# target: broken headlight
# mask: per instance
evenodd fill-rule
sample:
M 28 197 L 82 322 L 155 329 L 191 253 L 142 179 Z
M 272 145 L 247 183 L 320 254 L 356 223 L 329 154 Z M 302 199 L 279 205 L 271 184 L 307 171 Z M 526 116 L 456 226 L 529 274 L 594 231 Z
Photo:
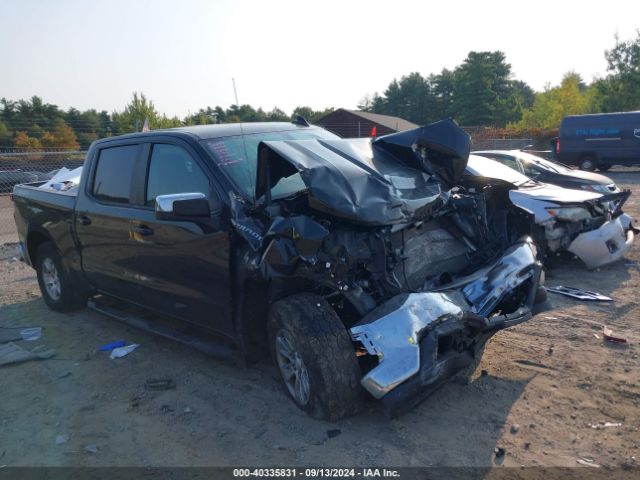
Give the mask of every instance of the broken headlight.
M 560 207 L 558 208 L 554 207 L 552 208 L 547 208 L 548 213 L 553 217 L 559 220 L 569 221 L 576 222 L 591 219 L 591 214 L 587 209 L 580 207 Z

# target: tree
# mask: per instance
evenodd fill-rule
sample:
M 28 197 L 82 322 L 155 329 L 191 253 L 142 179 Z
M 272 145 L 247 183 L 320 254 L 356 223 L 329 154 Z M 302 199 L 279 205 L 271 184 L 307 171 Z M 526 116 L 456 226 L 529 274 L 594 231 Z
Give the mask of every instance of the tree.
M 511 80 L 511 66 L 506 61 L 504 53 L 499 51 L 491 52 L 477 52 L 471 51 L 463 63 L 454 70 L 454 85 L 452 101 L 452 109 L 459 123 L 465 125 L 492 125 L 503 126 L 516 115 Z
M 521 129 L 539 129 L 550 130 L 557 129 L 565 115 L 582 114 L 591 112 L 590 90 L 586 87 L 579 74 L 572 72 L 567 72 L 558 88 L 546 86 L 545 91 L 537 94 L 532 108 L 524 110 L 522 119 L 515 127 Z
M 80 147 L 73 129 L 66 124 L 63 120 L 57 120 L 55 124 L 53 132 L 45 132 L 40 141 L 43 147 L 52 148 L 79 149 Z
M 1 121 L 0 122 L 0 146 L 10 146 L 11 142 L 11 132 L 8 128 L 5 122 Z
M 621 41 L 616 36 L 616 43 L 613 49 L 605 51 L 605 55 L 608 65 L 607 71 L 612 72 L 604 78 L 594 82 L 594 105 L 597 110 L 605 112 L 636 110 L 640 110 L 640 31 L 638 31 L 635 40 Z
M 18 148 L 23 148 L 29 150 L 33 150 L 41 148 L 39 140 L 35 138 L 29 137 L 26 131 L 18 131 L 14 140 L 14 146 Z

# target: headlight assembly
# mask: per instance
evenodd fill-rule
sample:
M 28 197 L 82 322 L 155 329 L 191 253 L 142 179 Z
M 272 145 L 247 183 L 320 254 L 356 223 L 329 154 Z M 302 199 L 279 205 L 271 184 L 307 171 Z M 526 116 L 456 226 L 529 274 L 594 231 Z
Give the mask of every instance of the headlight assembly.
M 546 209 L 551 216 L 559 220 L 569 221 L 576 222 L 591 219 L 591 214 L 587 209 L 580 207 L 551 207 Z

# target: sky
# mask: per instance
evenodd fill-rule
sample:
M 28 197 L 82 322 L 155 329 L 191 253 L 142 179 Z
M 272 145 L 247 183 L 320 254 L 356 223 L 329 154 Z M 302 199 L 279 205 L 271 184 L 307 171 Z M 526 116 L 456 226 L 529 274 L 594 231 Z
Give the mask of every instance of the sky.
M 514 76 L 539 91 L 547 85 L 557 85 L 568 70 L 575 70 L 588 82 L 607 73 L 604 51 L 614 46 L 616 33 L 622 41 L 635 38 L 640 27 L 640 1 L 517 1 L 303 0 L 177 0 L 120 0 L 98 1 L 66 0 L 0 0 L 0 44 L 3 52 L 0 63 L 0 97 L 17 100 L 37 95 L 63 108 L 123 110 L 135 90 L 144 92 L 162 114 L 182 117 L 207 106 L 227 108 L 235 102 L 232 79 L 235 79 L 239 103 L 269 110 L 276 106 L 289 113 L 297 106 L 355 108 L 365 95 L 383 91 L 392 80 L 416 71 L 426 76 L 460 64 L 470 51 L 504 51 Z

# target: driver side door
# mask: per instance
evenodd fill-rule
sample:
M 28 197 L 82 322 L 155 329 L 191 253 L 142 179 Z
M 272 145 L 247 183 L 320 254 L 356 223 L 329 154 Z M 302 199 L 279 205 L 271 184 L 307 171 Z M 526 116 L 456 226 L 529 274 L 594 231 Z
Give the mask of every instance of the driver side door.
M 229 233 L 220 226 L 221 201 L 216 187 L 213 183 L 203 161 L 188 146 L 175 143 L 153 143 L 150 149 L 145 178 L 144 202 L 133 239 L 138 243 L 137 278 L 143 303 L 163 313 L 186 320 L 227 336 L 233 336 L 231 317 L 231 294 L 229 268 Z M 210 217 L 173 220 L 159 220 L 155 213 L 155 199 L 162 194 L 201 193 L 207 197 L 211 213 Z

